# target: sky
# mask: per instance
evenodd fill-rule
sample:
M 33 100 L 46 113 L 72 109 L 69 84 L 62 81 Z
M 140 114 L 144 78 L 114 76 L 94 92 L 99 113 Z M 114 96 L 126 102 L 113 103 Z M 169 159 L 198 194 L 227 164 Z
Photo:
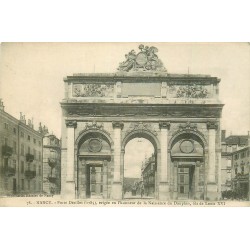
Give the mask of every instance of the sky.
M 124 163 L 124 177 L 129 177 L 140 178 L 141 176 L 141 172 L 142 162 L 145 162 L 145 159 L 150 157 L 154 152 L 154 148 L 151 142 L 146 139 L 142 138 L 135 138 L 130 141 L 127 144 L 125 148 Z
M 60 102 L 63 98 L 64 92 L 64 85 L 63 78 L 74 73 L 110 73 L 115 72 L 120 62 L 125 61 L 125 54 L 133 49 L 138 52 L 138 47 L 142 42 L 136 43 L 2 43 L 0 53 L 0 97 L 3 101 L 5 106 L 5 111 L 18 119 L 20 111 L 29 119 L 33 118 L 35 127 L 38 128 L 39 122 L 47 126 L 50 131 L 60 138 L 61 132 L 61 113 Z M 158 47 L 158 56 L 163 62 L 165 67 L 169 73 L 189 74 L 206 74 L 220 78 L 220 101 L 225 104 L 223 110 L 221 124 L 221 128 L 227 130 L 227 135 L 231 134 L 247 134 L 250 128 L 250 43 L 142 43 L 145 45 Z M 145 158 L 144 152 L 141 156 L 142 160 Z

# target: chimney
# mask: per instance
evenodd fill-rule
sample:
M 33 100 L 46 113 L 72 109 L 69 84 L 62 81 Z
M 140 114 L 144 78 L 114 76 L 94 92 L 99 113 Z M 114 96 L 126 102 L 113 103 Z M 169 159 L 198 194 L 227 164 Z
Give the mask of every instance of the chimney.
M 22 115 L 22 112 L 20 112 L 20 121 L 25 124 L 26 124 L 25 115 Z
M 224 142 L 226 137 L 226 130 L 221 130 L 221 142 Z
M 2 99 L 0 99 L 0 110 L 4 111 L 4 107 L 5 107 L 3 103 Z

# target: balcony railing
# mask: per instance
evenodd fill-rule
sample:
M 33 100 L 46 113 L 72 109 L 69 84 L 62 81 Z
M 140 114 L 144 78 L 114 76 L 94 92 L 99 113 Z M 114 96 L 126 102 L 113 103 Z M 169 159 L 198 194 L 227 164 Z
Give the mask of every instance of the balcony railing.
M 57 163 L 57 159 L 53 158 L 48 158 L 48 162 L 49 166 L 53 168 L 56 167 Z
M 36 171 L 28 170 L 26 170 L 25 173 L 25 177 L 28 179 L 32 179 L 36 177 Z
M 10 156 L 12 155 L 13 151 L 14 150 L 10 147 L 6 145 L 3 145 L 2 148 L 2 152 L 3 156 L 11 157 Z
M 29 162 L 33 162 L 34 158 L 34 155 L 33 155 L 29 153 L 27 153 L 26 156 L 26 161 Z
M 4 166 L 3 171 L 5 175 L 5 176 L 10 177 L 14 176 L 16 172 L 16 169 L 11 167 L 5 167 Z

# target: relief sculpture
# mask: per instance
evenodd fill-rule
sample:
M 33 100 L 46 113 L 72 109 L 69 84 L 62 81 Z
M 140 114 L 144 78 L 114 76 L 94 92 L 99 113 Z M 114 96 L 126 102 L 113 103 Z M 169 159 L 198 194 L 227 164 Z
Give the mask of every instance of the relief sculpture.
M 113 85 L 99 84 L 74 84 L 73 87 L 73 96 L 76 97 L 112 97 L 113 95 L 114 87 Z

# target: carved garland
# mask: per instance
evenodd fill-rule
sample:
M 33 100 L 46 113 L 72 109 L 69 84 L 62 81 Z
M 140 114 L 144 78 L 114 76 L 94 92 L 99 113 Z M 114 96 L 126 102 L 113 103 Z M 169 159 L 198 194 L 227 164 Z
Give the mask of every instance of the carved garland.
M 137 123 L 131 123 L 125 135 L 127 135 L 133 131 L 140 130 L 144 130 L 149 131 L 156 136 L 157 135 L 157 131 L 155 129 L 152 125 L 153 124 L 147 123 L 139 122 Z
M 76 97 L 111 97 L 114 90 L 114 86 L 113 85 L 99 84 L 74 84 L 73 87 L 73 96 Z

